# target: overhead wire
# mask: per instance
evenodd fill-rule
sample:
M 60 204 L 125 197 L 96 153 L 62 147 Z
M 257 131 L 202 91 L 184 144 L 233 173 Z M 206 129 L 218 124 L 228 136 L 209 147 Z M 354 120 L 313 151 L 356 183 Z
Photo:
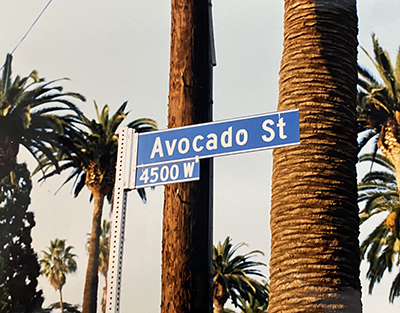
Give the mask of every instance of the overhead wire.
M 18 43 L 11 52 L 10 54 L 12 55 L 20 45 L 25 39 L 35 25 L 41 17 L 48 7 L 53 0 L 49 0 L 45 7 L 43 9 L 31 25 L 27 31 Z M 0 69 L 0 71 L 4 68 L 4 64 Z

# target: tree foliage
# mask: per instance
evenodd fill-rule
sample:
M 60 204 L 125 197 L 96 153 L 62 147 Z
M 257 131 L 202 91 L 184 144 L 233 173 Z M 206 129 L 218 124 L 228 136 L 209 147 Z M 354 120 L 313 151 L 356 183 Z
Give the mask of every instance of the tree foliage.
M 40 307 L 43 301 L 42 291 L 37 291 L 37 278 L 39 275 L 39 266 L 36 254 L 31 246 L 32 240 L 31 235 L 31 231 L 35 224 L 33 213 L 28 211 L 28 207 L 30 203 L 30 194 L 32 186 L 28 171 L 25 164 L 18 164 L 15 168 L 14 172 L 3 179 L 0 185 L 0 312 L 31 312 L 35 309 Z
M 78 112 L 73 115 L 69 115 L 70 127 L 64 130 L 64 135 L 59 137 L 61 145 L 52 150 L 52 156 L 60 162 L 60 168 L 55 168 L 48 155 L 42 154 L 40 160 L 40 165 L 44 170 L 44 179 L 58 174 L 60 170 L 71 170 L 64 184 L 74 181 L 74 195 L 78 196 L 85 186 L 90 190 L 94 204 L 92 226 L 89 248 L 89 256 L 85 282 L 83 308 L 84 313 L 92 313 L 96 311 L 97 301 L 99 254 L 99 239 L 101 232 L 101 223 L 103 206 L 105 197 L 111 202 L 115 180 L 115 171 L 117 159 L 118 137 L 117 129 L 125 119 L 129 112 L 125 112 L 128 102 L 124 102 L 111 117 L 109 108 L 106 104 L 100 112 L 95 102 L 97 119 L 90 119 Z M 141 118 L 128 123 L 128 127 L 134 128 L 138 132 L 145 132 L 157 129 L 157 124 L 154 120 L 147 118 Z M 144 189 L 137 189 L 141 199 L 146 200 Z
M 254 296 L 250 294 L 248 300 L 245 299 L 239 295 L 237 299 L 240 303 L 240 309 L 241 307 L 240 313 L 265 313 L 268 307 L 268 298 L 264 301 L 258 301 Z M 237 313 L 233 310 L 229 309 L 225 308 L 223 313 Z M 268 294 L 269 287 L 268 282 L 264 280 L 264 285 L 266 289 L 266 290 Z
M 50 246 L 48 247 L 48 251 L 43 251 L 43 258 L 39 261 L 42 268 L 41 274 L 46 276 L 49 280 L 50 283 L 55 290 L 61 290 L 66 282 L 66 274 L 74 273 L 77 269 L 77 265 L 75 259 L 76 255 L 70 252 L 74 247 L 65 245 L 66 239 L 55 239 L 54 241 L 50 241 Z
M 12 56 L 8 54 L 5 62 L 0 80 L 0 180 L 13 170 L 20 145 L 24 146 L 36 159 L 41 153 L 46 154 L 54 166 L 58 167 L 57 160 L 52 156 L 50 147 L 59 146 L 58 136 L 55 134 L 63 135 L 64 128 L 68 126 L 69 121 L 62 113 L 79 110 L 71 100 L 76 99 L 84 101 L 84 97 L 77 93 L 69 92 L 63 92 L 63 87 L 57 84 L 59 80 L 45 82 L 45 79 L 39 77 L 37 71 L 32 71 L 28 76 L 24 77 L 16 76 L 13 80 L 12 75 Z
M 41 274 L 47 277 L 52 287 L 57 291 L 59 291 L 60 299 L 59 304 L 63 313 L 62 289 L 66 282 L 66 274 L 74 273 L 77 269 L 77 264 L 75 260 L 76 255 L 70 252 L 74 248 L 71 246 L 66 246 L 66 239 L 55 239 L 54 241 L 50 241 L 50 245 L 46 251 L 42 251 L 43 253 L 43 257 L 40 261 L 41 269 Z
M 383 168 L 379 170 L 372 170 L 366 174 L 358 185 L 359 193 L 358 201 L 364 205 L 363 209 L 360 212 L 360 225 L 374 217 L 376 221 L 380 217 L 381 221 L 361 244 L 360 249 L 361 260 L 365 259 L 370 264 L 366 276 L 369 280 L 369 293 L 372 293 L 374 286 L 381 281 L 385 272 L 391 272 L 395 267 L 399 272 L 393 281 L 389 293 L 389 301 L 393 302 L 395 298 L 400 295 L 400 208 L 399 197 L 395 173 L 393 164 L 385 157 L 379 154 L 370 153 L 360 156 L 359 162 L 373 161 Z
M 244 242 L 232 247 L 231 238 L 227 237 L 223 243 L 219 242 L 218 245 L 213 247 L 213 277 L 214 289 L 213 296 L 215 308 L 213 312 L 223 312 L 223 307 L 226 301 L 230 298 L 232 302 L 235 306 L 245 310 L 243 303 L 246 302 L 257 301 L 261 307 L 268 302 L 268 290 L 267 285 L 260 283 L 251 276 L 266 278 L 258 268 L 258 266 L 266 266 L 261 262 L 255 262 L 250 259 L 258 254 L 263 255 L 260 250 L 254 250 L 243 255 L 235 255 L 238 249 L 246 245 Z
M 379 43 L 375 33 L 372 38 L 374 56 L 372 56 L 363 48 L 361 48 L 380 76 L 376 78 L 368 69 L 358 65 L 358 89 L 357 100 L 358 130 L 361 134 L 359 142 L 359 149 L 362 149 L 368 142 L 373 141 L 375 154 L 379 148 L 382 153 L 386 156 L 395 167 L 400 167 L 400 157 L 399 153 L 400 141 L 400 51 L 398 52 L 395 65 L 391 60 L 387 51 L 385 51 Z

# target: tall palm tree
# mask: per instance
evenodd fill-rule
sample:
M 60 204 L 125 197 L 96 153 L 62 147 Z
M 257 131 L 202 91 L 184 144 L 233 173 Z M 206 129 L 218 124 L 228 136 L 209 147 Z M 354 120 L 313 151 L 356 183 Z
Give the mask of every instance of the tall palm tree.
M 48 155 L 50 161 L 57 167 L 57 162 L 52 156 L 48 146 L 55 146 L 59 145 L 55 131 L 62 135 L 63 127 L 67 121 L 62 116 L 55 114 L 71 110 L 80 111 L 69 99 L 77 98 L 83 101 L 86 100 L 82 96 L 76 93 L 66 92 L 62 92 L 63 88 L 53 84 L 58 81 L 45 82 L 44 78 L 39 78 L 38 73 L 34 70 L 26 77 L 16 76 L 13 81 L 11 74 L 12 56 L 8 53 L 0 82 L 0 181 L 16 166 L 16 157 L 18 153 L 20 145 L 24 146 L 36 159 L 39 152 Z M 53 106 L 54 102 L 58 105 Z
M 268 302 L 268 289 L 261 283 L 250 277 L 253 275 L 263 278 L 265 277 L 256 266 L 265 266 L 265 263 L 252 261 L 249 259 L 258 254 L 264 255 L 261 251 L 255 250 L 242 255 L 234 255 L 239 248 L 246 245 L 244 242 L 233 247 L 231 243 L 231 238 L 227 237 L 223 243 L 219 242 L 218 245 L 213 247 L 213 293 L 214 313 L 223 313 L 226 301 L 230 298 L 234 305 L 244 309 L 243 305 L 237 302 L 239 296 L 249 302 L 252 296 L 261 304 Z
M 74 195 L 77 196 L 86 185 L 89 190 L 94 203 L 92 226 L 89 248 L 89 256 L 84 290 L 83 313 L 95 313 L 97 304 L 98 275 L 99 263 L 99 241 L 101 230 L 102 211 L 105 197 L 111 200 L 114 185 L 118 140 L 117 130 L 119 126 L 125 119 L 128 113 L 124 112 L 128 102 L 124 102 L 113 115 L 109 117 L 109 108 L 106 104 L 100 113 L 95 102 L 97 120 L 90 120 L 82 114 L 69 115 L 70 122 L 75 126 L 69 128 L 59 139 L 61 147 L 54 150 L 54 157 L 60 161 L 60 170 L 70 169 L 71 173 L 63 184 L 75 179 Z M 144 132 L 157 129 L 157 124 L 153 119 L 141 118 L 129 123 L 127 127 L 132 127 L 138 132 Z M 47 156 L 43 154 L 40 160 L 45 170 L 49 170 L 52 166 Z M 56 174 L 59 170 L 55 169 L 44 175 L 45 179 Z M 141 199 L 146 200 L 143 189 L 137 189 Z
M 102 223 L 101 232 L 99 240 L 99 265 L 98 272 L 103 276 L 105 281 L 105 285 L 103 288 L 103 292 L 101 302 L 102 312 L 105 313 L 106 307 L 107 288 L 108 284 L 107 279 L 109 260 L 109 254 L 110 248 L 109 241 L 110 243 L 111 222 L 104 219 Z M 90 241 L 90 234 L 88 234 L 87 247 L 89 249 Z
M 362 243 L 360 247 L 360 251 L 361 259 L 366 258 L 369 264 L 369 268 L 366 276 L 370 280 L 369 289 L 369 293 L 371 293 L 375 284 L 380 282 L 386 270 L 391 272 L 395 264 L 399 270 L 398 266 L 400 263 L 400 253 L 399 249 L 400 241 L 400 207 L 398 190 L 395 175 L 395 168 L 387 158 L 379 154 L 370 153 L 360 156 L 359 162 L 369 161 L 383 166 L 382 170 L 373 170 L 366 174 L 358 185 L 359 193 L 359 202 L 364 203 L 364 207 L 360 214 L 360 224 L 376 216 L 385 216 L 382 221 L 368 236 Z M 393 302 L 395 297 L 400 295 L 400 270 L 399 272 L 392 283 L 389 294 L 389 301 Z
M 367 143 L 372 138 L 378 137 L 376 141 L 376 146 L 390 161 L 394 166 L 396 170 L 396 179 L 400 180 L 400 50 L 396 59 L 396 64 L 393 66 L 388 53 L 381 47 L 374 33 L 372 37 L 374 57 L 371 57 L 365 49 L 362 49 L 368 58 L 370 59 L 380 76 L 380 81 L 376 78 L 366 69 L 360 66 L 358 67 L 359 77 L 358 85 L 360 89 L 358 96 L 358 119 L 360 131 L 367 130 L 364 134 L 363 138 L 361 142 L 361 147 Z M 396 185 L 400 187 L 399 180 Z
M 356 87 L 357 81 L 357 17 L 355 0 L 324 1 L 306 0 L 285 0 L 283 52 L 280 71 L 278 110 L 299 108 L 300 136 L 300 145 L 273 150 L 273 164 L 270 225 L 271 232 L 270 287 L 269 313 L 306 312 L 341 312 L 356 313 L 361 312 L 361 289 L 359 277 L 359 249 L 358 234 L 359 222 L 357 200 L 356 164 L 357 160 Z
M 62 289 L 66 282 L 66 274 L 74 273 L 77 269 L 77 265 L 75 259 L 76 255 L 70 252 L 74 247 L 65 245 L 66 239 L 55 239 L 54 241 L 50 241 L 50 246 L 48 247 L 48 251 L 43 251 L 43 258 L 39 262 L 41 266 L 41 274 L 47 277 L 51 285 L 54 289 L 59 291 L 61 312 L 63 312 L 63 306 Z

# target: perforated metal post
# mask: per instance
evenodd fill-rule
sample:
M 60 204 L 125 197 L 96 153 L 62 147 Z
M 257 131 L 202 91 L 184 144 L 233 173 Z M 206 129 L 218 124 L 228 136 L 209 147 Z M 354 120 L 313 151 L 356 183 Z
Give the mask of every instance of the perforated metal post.
M 110 253 L 109 257 L 108 282 L 107 294 L 106 313 L 119 313 L 121 283 L 123 250 L 125 223 L 127 192 L 134 188 L 135 180 L 137 141 L 138 137 L 134 130 L 126 127 L 119 132 L 119 140 L 117 156 L 116 175 L 114 190 L 114 194 L 112 220 L 112 225 L 110 237 Z M 134 164 L 132 170 L 132 163 Z

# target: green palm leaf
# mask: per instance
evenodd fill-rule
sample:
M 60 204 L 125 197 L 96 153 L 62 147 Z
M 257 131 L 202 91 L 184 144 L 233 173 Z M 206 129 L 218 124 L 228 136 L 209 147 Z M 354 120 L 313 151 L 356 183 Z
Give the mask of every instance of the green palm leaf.
M 369 263 L 369 267 L 366 276 L 369 280 L 369 293 L 372 293 L 375 284 L 380 282 L 383 276 L 386 271 L 391 272 L 395 265 L 398 270 L 400 251 L 400 210 L 399 197 L 395 173 L 395 168 L 388 159 L 378 153 L 374 158 L 373 154 L 367 154 L 359 157 L 360 162 L 368 161 L 381 166 L 382 170 L 372 170 L 364 176 L 358 186 L 358 201 L 364 204 L 364 208 L 360 212 L 360 225 L 374 216 L 381 216 L 382 220 L 360 245 L 360 257 Z M 391 303 L 399 294 L 399 286 L 398 277 L 393 281 L 389 296 Z
M 243 308 L 242 304 L 237 299 L 243 299 L 249 302 L 252 296 L 261 303 L 265 303 L 268 298 L 268 291 L 265 286 L 249 276 L 265 277 L 257 267 L 266 265 L 263 263 L 249 260 L 256 255 L 265 255 L 259 250 L 254 250 L 242 255 L 235 255 L 238 249 L 248 245 L 242 243 L 232 246 L 230 237 L 227 237 L 223 243 L 219 242 L 218 245 L 213 247 L 213 263 L 214 301 L 221 302 L 222 306 L 229 297 L 234 305 Z M 222 289 L 222 295 L 220 291 Z
M 399 103 L 400 99 L 400 50 L 397 56 L 395 67 L 392 63 L 387 52 L 380 45 L 376 36 L 373 33 L 372 38 L 374 57 L 372 57 L 363 47 L 362 50 L 372 63 L 379 74 L 380 81 L 376 78 L 366 69 L 360 66 L 358 68 L 358 72 L 359 76 L 358 83 L 359 90 L 357 99 L 358 103 L 357 108 L 359 128 L 360 132 L 369 129 L 368 133 L 373 133 L 368 139 L 372 139 L 374 134 L 380 133 L 385 128 L 381 127 L 386 124 L 389 119 L 396 120 L 396 114 L 400 109 Z M 360 148 L 364 146 L 368 141 L 366 135 L 359 143 Z
M 55 167 L 58 167 L 57 160 L 51 156 L 51 147 L 58 146 L 57 136 L 63 134 L 63 126 L 67 122 L 63 120 L 65 113 L 75 112 L 79 114 L 79 108 L 71 101 L 75 99 L 85 101 L 84 97 L 77 93 L 67 92 L 63 92 L 63 87 L 55 84 L 57 82 L 66 80 L 64 79 L 51 81 L 46 83 L 44 79 L 39 77 L 37 71 L 32 71 L 28 77 L 22 77 L 18 76 L 12 79 L 11 73 L 12 55 L 7 55 L 6 62 L 3 68 L 2 78 L 0 82 L 0 180 L 12 170 L 15 165 L 17 155 L 19 150 L 19 145 L 23 145 L 39 162 L 40 154 L 46 154 Z
M 50 241 L 50 245 L 47 251 L 42 251 L 44 257 L 38 261 L 41 266 L 41 274 L 47 277 L 51 285 L 54 289 L 59 291 L 60 297 L 60 303 L 61 311 L 63 311 L 62 294 L 62 289 L 66 282 L 66 275 L 76 272 L 77 268 L 76 255 L 70 252 L 74 248 L 71 246 L 66 246 L 66 240 L 56 239 L 54 241 Z
M 77 269 L 77 265 L 75 259 L 76 255 L 70 252 L 74 247 L 65 245 L 66 240 L 56 239 L 53 241 L 51 241 L 47 251 L 42 251 L 43 257 L 39 262 L 41 266 L 41 275 L 46 276 L 49 280 L 52 286 L 57 290 L 61 290 L 65 282 L 65 275 L 75 272 Z

